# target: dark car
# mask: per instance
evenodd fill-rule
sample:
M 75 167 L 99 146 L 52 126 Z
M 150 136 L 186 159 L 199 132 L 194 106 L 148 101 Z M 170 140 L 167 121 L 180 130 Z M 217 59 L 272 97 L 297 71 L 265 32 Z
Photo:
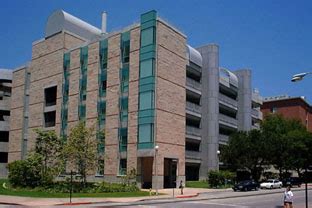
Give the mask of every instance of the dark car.
M 294 187 L 292 186 L 296 186 L 300 187 L 302 183 L 301 179 L 298 177 L 289 177 L 291 178 L 287 178 L 283 180 L 282 181 L 284 187 L 289 186 Z
M 235 191 L 239 191 L 237 190 L 243 191 L 258 190 L 259 188 L 259 184 L 256 182 L 252 180 L 244 180 L 246 181 L 242 181 L 234 185 L 234 187 L 232 189 Z

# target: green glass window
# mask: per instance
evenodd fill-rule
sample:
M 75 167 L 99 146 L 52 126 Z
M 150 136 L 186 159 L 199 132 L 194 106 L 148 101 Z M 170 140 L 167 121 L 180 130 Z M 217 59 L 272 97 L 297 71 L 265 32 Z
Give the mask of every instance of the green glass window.
M 154 39 L 155 41 L 155 31 L 154 27 L 150 27 L 150 28 L 145 29 L 141 31 L 141 47 L 142 47 L 154 44 L 155 43 Z
M 127 159 L 120 159 L 119 170 L 119 174 L 122 175 L 126 175 L 127 173 Z
M 148 143 L 153 141 L 153 124 L 141 124 L 143 125 L 139 125 L 139 143 Z
M 154 105 L 153 106 L 154 98 L 154 92 L 152 91 L 149 91 L 145 92 L 141 92 L 139 98 L 139 110 L 152 109 Z
M 104 175 L 104 160 L 98 160 L 98 162 L 97 175 L 102 176 Z
M 154 59 L 150 59 L 142 61 L 141 60 L 140 67 L 140 78 L 142 78 L 152 76 L 154 75 Z

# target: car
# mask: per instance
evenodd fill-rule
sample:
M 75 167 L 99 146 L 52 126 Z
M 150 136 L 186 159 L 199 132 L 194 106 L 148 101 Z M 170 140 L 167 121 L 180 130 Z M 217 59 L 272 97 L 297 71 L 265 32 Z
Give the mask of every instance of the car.
M 260 188 L 262 189 L 266 188 L 266 189 L 281 188 L 282 186 L 282 182 L 276 179 L 268 179 L 268 180 L 260 184 Z
M 243 191 L 258 190 L 259 188 L 259 184 L 256 182 L 252 180 L 245 180 L 243 181 L 242 181 L 234 185 L 232 188 L 234 191 Z
M 296 186 L 300 187 L 302 183 L 301 179 L 298 177 L 290 177 L 288 178 L 287 178 L 283 180 L 282 181 L 284 187 L 289 186 L 294 187 L 292 186 Z

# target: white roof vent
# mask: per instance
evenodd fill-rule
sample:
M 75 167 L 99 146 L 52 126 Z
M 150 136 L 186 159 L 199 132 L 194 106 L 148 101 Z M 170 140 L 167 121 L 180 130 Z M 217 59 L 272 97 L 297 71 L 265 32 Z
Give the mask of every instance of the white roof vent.
M 97 37 L 101 36 L 101 30 L 78 18 L 61 10 L 57 10 L 50 15 L 47 22 L 46 27 L 45 34 L 45 38 L 47 38 L 58 33 L 63 31 L 67 31 L 75 34 L 87 40 L 91 40 Z

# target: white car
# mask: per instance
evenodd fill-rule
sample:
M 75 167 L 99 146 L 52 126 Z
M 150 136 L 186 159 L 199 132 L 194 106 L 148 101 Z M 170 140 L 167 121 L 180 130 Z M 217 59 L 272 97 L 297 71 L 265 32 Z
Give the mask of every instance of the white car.
M 267 189 L 280 188 L 282 187 L 282 182 L 278 180 L 274 179 L 268 179 L 267 181 L 260 184 L 260 188 L 262 189 L 265 188 Z

